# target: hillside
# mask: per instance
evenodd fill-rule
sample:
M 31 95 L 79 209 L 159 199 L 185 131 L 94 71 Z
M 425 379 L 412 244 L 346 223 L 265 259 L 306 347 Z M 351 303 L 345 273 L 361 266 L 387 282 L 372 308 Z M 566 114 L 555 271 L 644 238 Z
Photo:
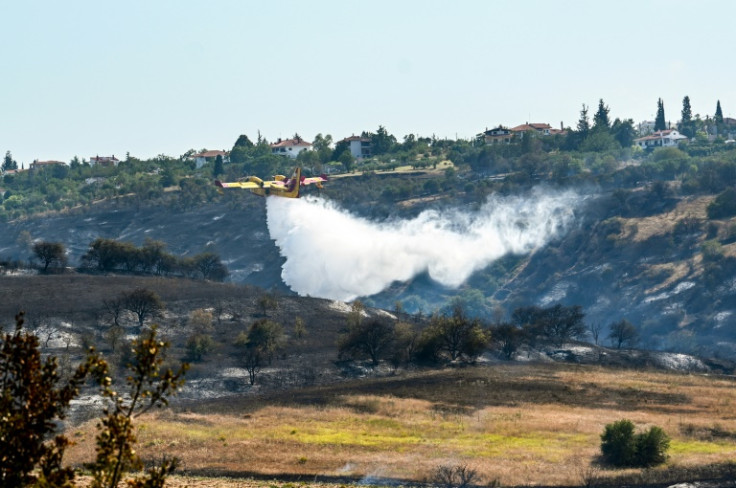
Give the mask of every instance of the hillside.
M 733 233 L 735 220 L 708 220 L 705 207 L 714 199 L 711 195 L 676 199 L 668 199 L 660 210 L 637 215 L 631 211 L 616 211 L 597 219 L 590 220 L 561 240 L 534 254 L 496 296 L 509 306 L 531 302 L 545 305 L 558 302 L 582 304 L 590 322 L 604 324 L 623 318 L 640 325 L 644 345 L 648 348 L 706 353 L 733 357 L 735 337 L 732 326 L 736 309 L 736 244 Z M 637 198 L 645 198 L 648 190 L 642 189 L 628 196 L 634 206 Z M 716 243 L 718 249 L 715 257 L 709 254 L 708 245 Z
M 173 454 L 183 459 L 180 473 L 191 476 L 228 477 L 230 481 L 209 479 L 207 486 L 243 486 L 250 477 L 269 480 L 272 487 L 277 479 L 303 483 L 325 482 L 391 485 L 433 481 L 432 475 L 438 466 L 466 465 L 477 472 L 479 487 L 497 482 L 504 486 L 664 486 L 686 480 L 729 478 L 736 428 L 731 412 L 735 399 L 732 379 L 656 372 L 609 370 L 587 365 L 497 365 L 401 373 L 393 376 L 305 388 L 253 398 L 241 398 L 193 403 L 140 419 L 141 454 L 147 459 Z M 671 438 L 671 456 L 666 466 L 649 469 L 612 469 L 598 464 L 600 436 L 605 424 L 625 417 L 640 425 L 660 425 Z M 74 428 L 77 443 L 69 458 L 74 464 L 90 457 L 95 421 Z
M 395 282 L 383 292 L 360 299 L 372 306 L 393 310 L 398 302 L 404 311 L 429 313 L 459 299 L 469 311 L 486 319 L 510 314 L 517 306 L 562 304 L 582 306 L 588 323 L 603 327 L 601 340 L 605 340 L 607 325 L 624 318 L 638 326 L 643 347 L 733 358 L 736 338 L 730 324 L 734 320 L 736 253 L 733 219 L 708 220 L 705 210 L 714 195 L 679 196 L 646 186 L 625 191 L 594 189 L 575 211 L 575 220 L 569 231 L 526 254 L 509 254 L 476 273 L 457 289 L 441 286 L 423 273 L 405 282 Z M 282 280 L 283 250 L 276 246 L 267 226 L 265 202 L 248 194 L 227 194 L 212 202 L 180 208 L 174 205 L 147 206 L 143 203 L 118 199 L 71 211 L 3 224 L 0 240 L 0 258 L 26 260 L 29 256 L 28 239 L 62 242 L 68 250 L 71 265 L 77 264 L 93 238 L 106 237 L 141 244 L 147 238 L 164 241 L 171 253 L 187 256 L 208 249 L 218 253 L 230 271 L 230 281 L 289 294 L 289 288 Z M 411 205 L 389 207 L 375 196 L 350 204 L 357 196 L 344 193 L 353 185 L 345 179 L 333 182 L 331 190 L 324 193 L 344 199 L 344 205 L 374 222 L 413 218 L 423 209 L 451 209 L 461 204 L 462 195 L 410 200 Z M 383 175 L 356 179 L 379 187 L 417 177 Z M 329 222 L 319 222 L 312 230 L 317 234 L 331 229 Z M 716 252 L 704 257 L 704 242 L 715 242 Z M 330 275 L 313 275 L 315 280 L 330 280 Z M 302 259 L 308 264 L 315 258 L 305 255 Z M 329 251 L 336 257 L 339 247 Z
M 717 373 L 732 373 L 734 364 L 674 354 L 601 348 L 579 343 L 543 344 L 521 349 L 514 362 L 503 361 L 496 345 L 473 364 L 458 363 L 394 368 L 384 363 L 373 369 L 366 361 L 338 361 L 336 340 L 350 319 L 351 308 L 342 302 L 304 297 L 274 295 L 256 287 L 160 277 L 102 276 L 71 273 L 46 276 L 6 276 L 0 282 L 0 313 L 7 317 L 20 305 L 28 310 L 27 324 L 39 336 L 44 351 L 58 356 L 64 369 L 92 344 L 104 354 L 118 373 L 127 359 L 123 348 L 113 344 L 112 324 L 103 301 L 129 289 L 144 287 L 159 293 L 167 308 L 157 319 L 163 337 L 171 341 L 173 358 L 187 357 L 189 337 L 205 332 L 213 341 L 213 348 L 193 363 L 183 390 L 173 401 L 173 409 L 138 419 L 140 450 L 146 460 L 170 454 L 182 458 L 180 473 L 188 476 L 175 482 L 193 486 L 240 487 L 257 483 L 240 478 L 251 478 L 388 484 L 431 481 L 433 471 L 442 464 L 465 464 L 477 470 L 484 484 L 497 480 L 507 486 L 536 485 L 645 484 L 728 477 L 736 430 L 732 413 L 733 379 Z M 615 470 L 598 464 L 599 435 L 605 423 L 627 417 L 642 425 L 661 425 L 673 439 L 671 462 L 655 470 Z M 260 371 L 254 386 L 249 382 L 235 338 L 263 318 L 283 325 L 285 336 L 282 350 Z M 85 390 L 73 409 L 71 420 L 75 445 L 67 460 L 77 465 L 91 458 L 96 420 L 85 422 L 100 404 L 93 390 Z M 134 338 L 139 331 L 133 318 L 123 316 L 124 339 Z M 396 318 L 384 310 L 367 308 L 364 317 Z M 231 480 L 202 480 L 190 477 L 226 476 Z M 197 319 L 197 312 L 209 313 L 209 324 Z M 400 319 L 412 322 L 418 317 L 399 315 Z

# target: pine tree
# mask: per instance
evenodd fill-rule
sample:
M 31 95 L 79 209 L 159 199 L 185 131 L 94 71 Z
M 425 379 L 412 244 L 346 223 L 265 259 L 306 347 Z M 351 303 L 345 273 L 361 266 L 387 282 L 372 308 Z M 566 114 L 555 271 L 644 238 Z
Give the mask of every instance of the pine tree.
M 11 151 L 7 151 L 3 161 L 1 169 L 4 171 L 13 170 L 17 170 L 18 168 L 17 163 L 12 157 Z
M 610 129 L 610 124 L 609 115 L 610 109 L 604 103 L 602 98 L 599 101 L 598 109 L 594 116 L 594 130 L 604 130 L 606 131 Z
M 715 115 L 715 121 L 718 125 L 723 123 L 723 115 L 720 103 L 718 99 L 717 103 Z
M 659 97 L 657 104 L 657 112 L 655 120 L 654 131 L 658 131 L 665 130 L 666 126 L 663 101 Z
M 243 134 L 239 136 L 234 145 L 234 147 L 241 147 L 250 148 L 254 147 L 254 145 L 247 136 L 248 135 Z M 260 137 L 260 132 L 259 135 Z
M 580 114 L 580 118 L 577 124 L 577 132 L 580 133 L 583 138 L 586 137 L 590 129 L 590 126 L 588 118 L 588 107 L 583 103 Z

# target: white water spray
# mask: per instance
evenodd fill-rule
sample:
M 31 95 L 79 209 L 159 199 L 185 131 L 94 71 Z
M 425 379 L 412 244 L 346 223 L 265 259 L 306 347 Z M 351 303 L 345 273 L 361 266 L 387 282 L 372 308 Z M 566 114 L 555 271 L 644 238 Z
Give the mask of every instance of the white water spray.
M 520 254 L 528 253 L 564 233 L 574 221 L 574 210 L 583 198 L 574 191 L 554 192 L 536 189 L 526 196 L 492 197 L 477 211 L 444 210 L 426 210 L 413 219 L 379 223 L 355 216 L 331 203 L 320 198 L 308 197 L 300 199 L 267 198 L 267 215 L 269 232 L 286 259 L 281 278 L 290 288 L 301 295 L 349 301 L 361 296 L 369 296 L 380 292 L 396 281 L 406 281 L 426 271 L 432 279 L 448 287 L 458 287 L 474 272 L 509 253 Z

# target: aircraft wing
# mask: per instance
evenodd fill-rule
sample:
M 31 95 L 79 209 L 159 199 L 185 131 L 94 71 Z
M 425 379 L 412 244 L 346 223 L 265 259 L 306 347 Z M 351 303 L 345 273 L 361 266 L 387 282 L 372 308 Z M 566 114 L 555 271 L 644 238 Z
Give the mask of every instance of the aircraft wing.
M 215 180 L 215 185 L 221 188 L 234 188 L 249 189 L 253 189 L 262 188 L 262 186 L 255 182 L 250 181 L 232 182 L 220 182 L 219 180 Z
M 321 188 L 321 183 L 328 181 L 327 177 L 323 175 L 324 176 L 314 177 L 302 178 L 301 183 L 302 186 L 313 184 L 315 184 L 319 187 Z

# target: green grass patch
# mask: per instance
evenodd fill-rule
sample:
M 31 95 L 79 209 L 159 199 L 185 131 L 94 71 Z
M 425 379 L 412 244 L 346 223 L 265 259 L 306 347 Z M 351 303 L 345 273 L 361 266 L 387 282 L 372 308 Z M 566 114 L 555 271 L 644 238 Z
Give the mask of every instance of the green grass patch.
M 714 454 L 733 453 L 736 449 L 736 445 L 732 442 L 725 441 L 709 442 L 694 440 L 688 440 L 684 441 L 676 440 L 671 440 L 669 452 L 672 455 L 702 454 Z

